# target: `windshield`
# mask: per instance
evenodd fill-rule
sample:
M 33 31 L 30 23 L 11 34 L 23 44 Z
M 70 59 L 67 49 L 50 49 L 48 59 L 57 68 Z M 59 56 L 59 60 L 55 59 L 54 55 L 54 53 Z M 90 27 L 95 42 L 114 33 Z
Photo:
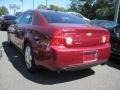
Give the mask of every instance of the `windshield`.
M 49 23 L 65 23 L 78 24 L 88 24 L 88 22 L 87 22 L 81 18 L 78 17 L 74 15 L 63 13 L 65 12 L 42 12 L 42 14 L 46 19 Z
M 16 18 L 16 16 L 4 16 L 4 19 L 7 20 L 15 20 Z

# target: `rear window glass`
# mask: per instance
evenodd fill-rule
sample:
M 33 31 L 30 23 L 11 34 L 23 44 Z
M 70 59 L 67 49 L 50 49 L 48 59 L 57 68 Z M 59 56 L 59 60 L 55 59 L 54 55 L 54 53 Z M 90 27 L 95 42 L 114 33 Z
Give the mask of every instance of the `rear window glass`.
M 66 23 L 79 24 L 88 24 L 88 22 L 84 20 L 83 19 L 78 17 L 74 15 L 69 14 L 62 12 L 42 12 L 42 14 L 46 19 L 49 23 Z
M 16 18 L 16 16 L 4 16 L 4 19 L 7 20 L 15 20 Z

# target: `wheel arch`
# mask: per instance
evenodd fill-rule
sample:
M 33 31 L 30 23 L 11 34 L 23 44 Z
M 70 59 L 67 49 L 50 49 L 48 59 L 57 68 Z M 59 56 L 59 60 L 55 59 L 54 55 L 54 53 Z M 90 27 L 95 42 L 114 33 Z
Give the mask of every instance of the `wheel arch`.
M 29 43 L 30 44 L 32 48 L 36 46 L 35 42 L 32 36 L 31 35 L 29 36 L 24 38 L 23 47 L 23 51 L 24 51 L 26 44 Z

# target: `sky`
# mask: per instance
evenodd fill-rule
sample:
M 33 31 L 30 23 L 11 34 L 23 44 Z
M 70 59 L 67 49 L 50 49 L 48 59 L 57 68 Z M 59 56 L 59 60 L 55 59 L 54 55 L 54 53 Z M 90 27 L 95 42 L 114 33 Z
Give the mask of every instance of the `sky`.
M 15 4 L 21 7 L 19 8 L 21 9 L 15 11 L 22 11 L 21 5 L 22 6 L 21 0 L 0 0 L 0 6 L 4 6 L 7 7 L 11 15 L 12 14 L 14 13 L 13 10 L 9 9 L 9 5 L 11 4 Z M 67 8 L 67 7 L 70 3 L 70 1 L 68 0 L 47 0 L 48 2 L 48 6 L 51 4 L 58 5 L 56 6 L 61 6 L 65 8 Z M 33 0 L 23 0 L 23 11 L 25 11 L 29 9 L 32 9 L 33 7 Z M 46 0 L 34 0 L 34 8 L 38 8 L 36 7 L 40 4 L 44 4 L 45 5 L 46 4 Z

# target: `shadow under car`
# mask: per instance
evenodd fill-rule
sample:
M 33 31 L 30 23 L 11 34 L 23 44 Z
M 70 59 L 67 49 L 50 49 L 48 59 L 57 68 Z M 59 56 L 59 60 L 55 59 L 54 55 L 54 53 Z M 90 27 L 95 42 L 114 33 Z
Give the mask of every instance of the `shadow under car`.
M 39 71 L 33 74 L 29 72 L 26 68 L 24 60 L 24 56 L 15 48 L 11 46 L 9 46 L 8 42 L 3 42 L 2 44 L 5 52 L 10 62 L 11 62 L 15 69 L 19 71 L 23 76 L 29 80 L 33 81 L 33 82 L 46 85 L 50 85 L 60 83 L 62 83 L 75 80 L 87 77 L 91 75 L 94 75 L 95 72 L 91 69 L 90 68 L 83 70 L 73 71 L 65 72 L 58 74 L 55 72 L 50 71 L 41 69 L 37 70 Z

